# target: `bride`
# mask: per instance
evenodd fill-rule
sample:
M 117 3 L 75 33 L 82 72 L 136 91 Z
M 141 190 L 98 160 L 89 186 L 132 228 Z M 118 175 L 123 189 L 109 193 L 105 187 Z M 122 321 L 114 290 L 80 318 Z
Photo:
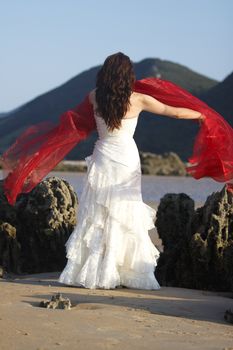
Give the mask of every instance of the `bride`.
M 141 112 L 145 111 L 164 116 L 180 119 L 197 119 L 201 122 L 204 117 L 201 113 L 188 108 L 174 107 L 167 105 L 148 95 L 133 91 L 135 76 L 132 63 L 129 57 L 120 52 L 107 57 L 97 76 L 96 87 L 89 95 L 89 101 L 93 107 L 98 135 L 98 139 L 95 144 L 93 154 L 85 158 L 87 165 L 87 172 L 84 179 L 82 193 L 79 201 L 78 218 L 78 223 L 66 243 L 67 264 L 57 280 L 61 283 L 88 288 L 97 288 L 112 289 L 118 286 L 123 286 L 131 288 L 155 290 L 161 288 L 154 274 L 160 253 L 151 240 L 147 230 L 154 228 L 156 211 L 143 202 L 141 191 L 141 168 L 139 154 L 133 135 Z

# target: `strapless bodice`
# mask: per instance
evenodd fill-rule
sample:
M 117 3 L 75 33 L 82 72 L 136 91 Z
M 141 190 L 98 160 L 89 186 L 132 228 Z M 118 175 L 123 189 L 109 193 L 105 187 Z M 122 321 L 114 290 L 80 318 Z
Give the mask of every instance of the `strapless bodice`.
M 138 117 L 139 116 L 128 118 L 123 118 L 121 121 L 121 125 L 120 129 L 116 129 L 116 127 L 113 131 L 109 131 L 105 122 L 104 119 L 95 113 L 94 115 L 95 117 L 98 135 L 99 135 L 99 139 L 103 139 L 107 137 L 115 137 L 119 136 L 119 138 L 124 137 L 133 137 L 137 125 Z
M 109 131 L 105 122 L 103 118 L 97 114 L 94 113 L 98 135 L 98 139 L 95 143 L 93 154 L 93 158 L 95 159 L 98 164 L 103 164 L 107 162 L 111 159 L 128 167 L 132 169 L 138 169 L 140 161 L 138 149 L 133 136 L 137 125 L 138 117 L 124 118 L 121 121 L 121 127 L 118 129 L 115 128 L 113 131 Z

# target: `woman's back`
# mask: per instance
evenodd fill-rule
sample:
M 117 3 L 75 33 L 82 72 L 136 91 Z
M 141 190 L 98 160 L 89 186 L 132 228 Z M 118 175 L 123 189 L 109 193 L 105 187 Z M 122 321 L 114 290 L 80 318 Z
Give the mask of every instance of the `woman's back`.
M 121 126 L 118 130 L 116 127 L 113 131 L 108 130 L 107 126 L 103 118 L 98 114 L 97 109 L 97 105 L 95 97 L 95 91 L 94 89 L 90 95 L 90 100 L 93 105 L 95 119 L 96 121 L 97 129 L 99 136 L 100 140 L 109 136 L 111 137 L 113 136 L 115 137 L 120 136 L 118 137 L 124 136 L 133 137 L 136 128 L 139 115 L 140 111 L 138 102 L 138 98 L 137 93 L 132 93 L 130 100 L 130 107 L 127 112 L 125 116 L 121 119 Z
M 126 114 L 123 117 L 123 119 L 128 119 L 135 118 L 137 115 L 137 118 L 142 110 L 142 104 L 141 102 L 143 94 L 135 92 L 132 92 L 131 96 L 130 97 L 130 104 Z M 90 101 L 93 105 L 95 109 L 97 105 L 96 102 L 95 93 L 95 89 L 91 91 L 89 95 L 89 96 Z

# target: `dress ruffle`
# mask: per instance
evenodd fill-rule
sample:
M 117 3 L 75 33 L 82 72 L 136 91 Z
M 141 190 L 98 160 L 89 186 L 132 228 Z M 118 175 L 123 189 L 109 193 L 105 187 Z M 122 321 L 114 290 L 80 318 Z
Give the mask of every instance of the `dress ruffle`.
M 88 169 L 83 182 L 83 189 L 80 201 L 78 216 L 78 224 L 66 243 L 66 255 L 68 259 L 67 263 L 59 278 L 59 282 L 71 285 L 83 286 L 92 289 L 96 288 L 113 289 L 117 286 L 122 285 L 132 288 L 143 289 L 159 289 L 160 286 L 155 277 L 154 272 L 160 254 L 149 237 L 148 230 L 153 229 L 156 211 L 142 201 L 140 188 L 141 170 L 137 167 L 134 172 L 130 171 L 123 165 L 106 160 L 105 166 L 99 165 L 93 160 L 93 155 L 85 158 Z

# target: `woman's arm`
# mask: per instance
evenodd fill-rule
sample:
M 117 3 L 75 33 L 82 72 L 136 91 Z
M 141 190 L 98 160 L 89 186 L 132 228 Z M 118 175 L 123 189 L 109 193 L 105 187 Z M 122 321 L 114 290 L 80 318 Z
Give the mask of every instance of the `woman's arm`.
M 204 116 L 199 112 L 191 109 L 179 107 L 175 107 L 167 105 L 150 96 L 145 94 L 141 94 L 140 98 L 141 100 L 142 110 L 156 114 L 170 117 L 180 119 L 196 119 L 203 120 Z

